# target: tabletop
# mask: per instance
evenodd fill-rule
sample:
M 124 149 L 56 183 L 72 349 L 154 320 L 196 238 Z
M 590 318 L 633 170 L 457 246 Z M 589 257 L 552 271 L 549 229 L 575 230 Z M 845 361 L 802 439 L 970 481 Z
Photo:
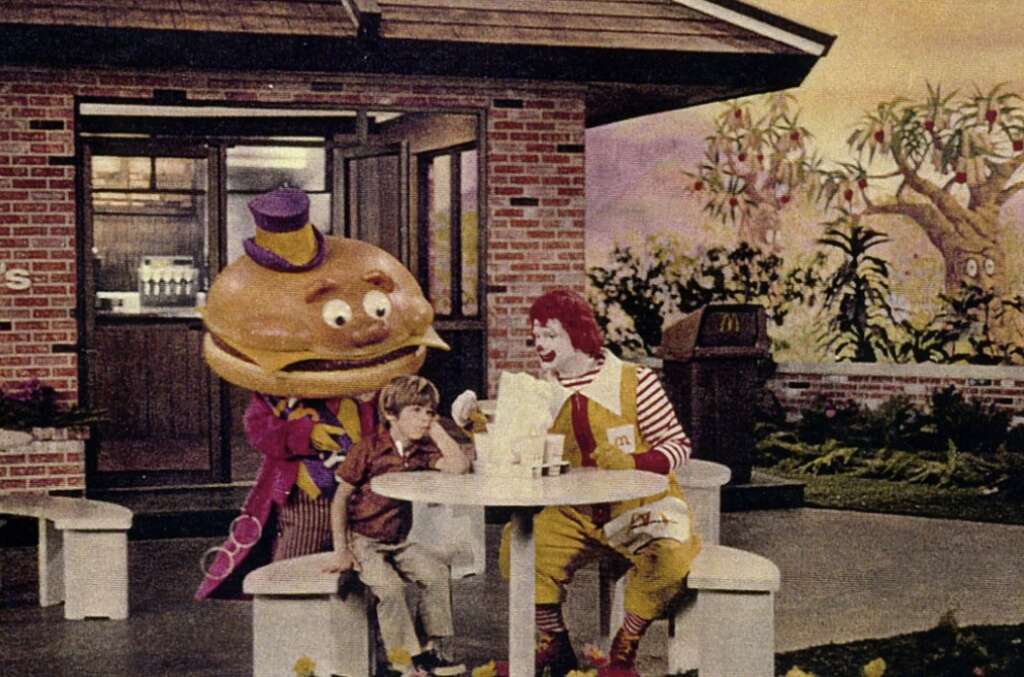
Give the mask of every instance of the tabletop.
M 373 478 L 370 488 L 378 494 L 402 500 L 467 505 L 539 507 L 550 505 L 575 505 L 610 502 L 651 496 L 667 489 L 667 476 L 639 470 L 609 470 L 594 468 L 574 468 L 560 475 L 535 478 L 513 478 L 489 475 L 470 474 L 458 475 L 431 471 L 390 473 Z
M 691 459 L 676 471 L 676 476 L 679 483 L 683 488 L 718 488 L 729 482 L 732 473 L 728 467 L 719 463 L 695 459 Z

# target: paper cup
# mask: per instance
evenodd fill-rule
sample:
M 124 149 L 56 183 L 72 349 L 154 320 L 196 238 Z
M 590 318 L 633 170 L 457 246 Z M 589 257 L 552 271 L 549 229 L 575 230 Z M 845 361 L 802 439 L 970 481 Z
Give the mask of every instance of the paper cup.
M 562 460 L 564 444 L 564 435 L 560 434 L 547 434 L 545 438 L 544 453 L 544 457 L 543 461 L 545 465 L 556 464 L 560 464 Z
M 544 463 L 545 449 L 545 435 L 532 435 L 515 438 L 513 447 L 518 453 L 521 465 L 532 466 L 539 466 Z

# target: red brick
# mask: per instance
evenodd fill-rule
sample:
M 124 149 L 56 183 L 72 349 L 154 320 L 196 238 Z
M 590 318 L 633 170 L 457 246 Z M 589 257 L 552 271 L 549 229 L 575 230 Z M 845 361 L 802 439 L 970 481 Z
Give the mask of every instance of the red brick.
M 56 488 L 65 486 L 66 482 L 64 478 L 52 477 L 45 478 L 31 479 L 28 481 L 29 487 L 36 488 Z

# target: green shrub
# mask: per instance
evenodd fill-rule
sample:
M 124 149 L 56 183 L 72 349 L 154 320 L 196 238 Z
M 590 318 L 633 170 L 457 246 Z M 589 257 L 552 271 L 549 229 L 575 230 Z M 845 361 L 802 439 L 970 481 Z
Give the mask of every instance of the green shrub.
M 975 453 L 984 453 L 993 452 L 1006 442 L 1011 418 L 1009 413 L 1001 410 L 991 403 L 986 404 L 976 401 L 966 401 L 960 392 L 953 386 L 948 386 L 933 393 L 931 397 L 931 414 L 935 427 L 935 431 L 939 439 L 952 441 L 960 451 Z
M 842 446 L 834 440 L 829 440 L 820 446 L 819 455 L 809 462 L 799 467 L 798 471 L 816 475 L 823 474 L 835 474 L 853 467 L 859 450 L 855 447 Z
M 820 394 L 808 407 L 801 412 L 801 417 L 797 425 L 797 434 L 801 440 L 810 444 L 821 444 L 830 439 L 852 442 L 854 437 L 860 437 L 863 421 L 862 406 L 852 400 L 835 401 Z
M 1024 425 L 1010 426 L 1011 416 L 994 405 L 968 401 L 953 386 L 933 392 L 928 411 L 922 411 L 904 394 L 892 397 L 873 411 L 851 400 L 835 401 L 820 395 L 809 405 L 795 424 L 786 424 L 784 418 L 759 414 L 755 460 L 756 464 L 776 468 L 780 471 L 816 475 L 848 473 L 854 476 L 944 487 L 976 487 L 986 494 L 998 494 L 1015 499 L 1024 498 Z

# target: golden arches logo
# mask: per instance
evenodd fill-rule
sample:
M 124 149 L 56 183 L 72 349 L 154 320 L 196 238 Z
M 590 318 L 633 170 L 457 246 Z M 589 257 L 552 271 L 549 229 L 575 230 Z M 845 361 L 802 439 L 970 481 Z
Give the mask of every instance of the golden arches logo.
M 740 333 L 741 329 L 741 323 L 739 315 L 734 313 L 724 313 L 719 316 L 719 324 L 718 331 L 721 333 Z

